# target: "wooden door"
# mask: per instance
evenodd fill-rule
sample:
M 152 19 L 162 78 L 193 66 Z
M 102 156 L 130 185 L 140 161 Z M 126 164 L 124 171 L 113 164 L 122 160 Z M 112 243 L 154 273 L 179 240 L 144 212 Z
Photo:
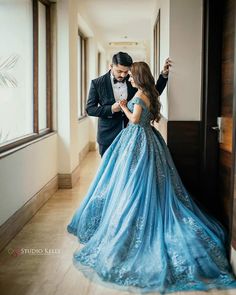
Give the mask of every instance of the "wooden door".
M 223 203 L 223 210 L 226 222 L 233 240 L 236 240 L 236 233 L 232 231 L 233 227 L 233 216 L 235 216 L 236 212 L 233 208 L 234 203 L 235 171 L 235 136 L 236 96 L 235 90 L 236 88 L 236 58 L 235 60 L 236 50 L 235 43 L 236 39 L 235 37 L 236 31 L 235 27 L 236 7 L 235 0 L 226 0 L 224 2 L 222 24 L 223 24 L 222 41 L 221 72 L 222 72 L 221 79 L 221 93 L 220 106 L 221 128 L 221 138 L 219 146 L 219 193 Z
M 206 205 L 215 216 L 226 226 L 229 231 L 233 241 L 236 237 L 232 230 L 233 226 L 233 217 L 236 213 L 233 209 L 234 200 L 235 174 L 235 130 L 236 102 L 235 90 L 236 84 L 236 75 L 235 54 L 236 54 L 235 39 L 235 24 L 236 6 L 234 0 L 217 1 L 211 0 L 206 0 L 204 8 L 204 43 L 203 78 L 202 139 L 202 181 L 203 193 L 202 195 Z

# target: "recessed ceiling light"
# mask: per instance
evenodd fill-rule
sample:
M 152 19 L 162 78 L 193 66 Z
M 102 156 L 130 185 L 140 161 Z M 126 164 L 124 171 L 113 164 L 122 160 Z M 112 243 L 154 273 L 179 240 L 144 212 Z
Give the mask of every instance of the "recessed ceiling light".
M 138 42 L 126 42 L 128 41 L 124 42 L 125 41 L 121 42 L 109 42 L 109 45 L 112 46 L 137 46 L 138 44 Z

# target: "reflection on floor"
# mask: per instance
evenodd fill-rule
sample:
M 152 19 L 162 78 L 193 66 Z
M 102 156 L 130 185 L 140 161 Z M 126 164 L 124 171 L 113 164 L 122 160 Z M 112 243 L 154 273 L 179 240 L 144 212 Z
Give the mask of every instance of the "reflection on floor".
M 72 263 L 72 254 L 79 245 L 75 237 L 67 233 L 66 228 L 75 210 L 79 205 L 89 186 L 101 158 L 94 152 L 90 152 L 81 165 L 81 176 L 79 181 L 73 189 L 67 190 L 59 190 L 37 213 L 25 226 L 17 236 L 11 241 L 0 255 L 0 293 L 4 295 L 87 295 L 126 295 L 130 293 L 113 290 L 103 287 L 90 282 L 77 270 L 74 267 Z M 179 292 L 174 294 L 182 295 L 187 294 L 192 295 L 197 294 L 236 295 L 236 290 L 231 290 L 227 291 L 195 292 Z

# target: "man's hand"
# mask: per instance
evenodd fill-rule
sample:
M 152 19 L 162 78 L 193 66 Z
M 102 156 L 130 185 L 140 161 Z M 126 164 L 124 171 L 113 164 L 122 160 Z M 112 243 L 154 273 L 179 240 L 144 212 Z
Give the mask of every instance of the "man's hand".
M 122 111 L 121 110 L 121 106 L 120 108 L 119 102 L 115 102 L 112 106 L 112 111 L 113 113 L 118 112 Z
M 165 61 L 165 63 L 163 69 L 161 73 L 162 75 L 168 77 L 169 71 L 169 69 L 172 65 L 172 60 L 171 62 L 170 58 L 167 58 Z

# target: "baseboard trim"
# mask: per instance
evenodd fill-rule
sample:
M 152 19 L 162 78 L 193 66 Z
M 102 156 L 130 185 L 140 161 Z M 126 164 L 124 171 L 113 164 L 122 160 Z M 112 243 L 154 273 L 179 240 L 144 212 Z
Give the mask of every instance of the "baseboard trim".
M 49 199 L 58 189 L 58 176 L 56 176 L 48 182 L 42 189 L 29 200 L 19 209 L 5 222 L 0 226 L 0 251 L 3 250 L 6 246 L 15 236 L 23 227 L 36 213 Z
M 96 142 L 89 142 L 89 151 L 96 151 L 97 150 L 96 146 Z
M 69 189 L 73 188 L 73 187 L 79 179 L 79 163 L 74 170 L 73 169 L 72 173 L 64 174 L 58 174 L 58 188 L 61 189 Z

